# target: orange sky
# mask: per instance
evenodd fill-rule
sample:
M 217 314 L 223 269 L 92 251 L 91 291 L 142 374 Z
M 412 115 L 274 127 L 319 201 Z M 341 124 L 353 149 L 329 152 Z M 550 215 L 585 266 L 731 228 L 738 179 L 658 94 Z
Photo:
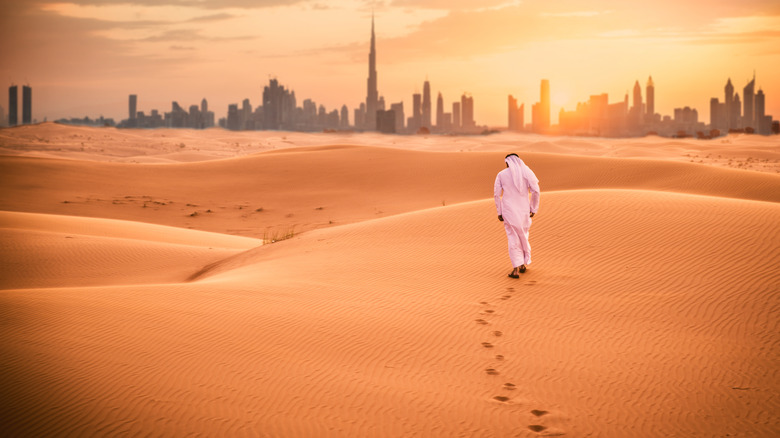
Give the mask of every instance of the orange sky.
M 530 106 L 539 99 L 539 81 L 550 79 L 554 122 L 561 107 L 571 110 L 591 94 L 609 93 L 610 102 L 620 101 L 638 79 L 643 86 L 651 74 L 656 85 L 656 112 L 672 115 L 674 107 L 689 106 L 698 109 L 701 121 L 709 122 L 709 98 L 723 98 L 723 87 L 730 76 L 739 94 L 756 69 L 757 84 L 767 96 L 767 112 L 780 119 L 780 4 L 777 0 L 644 1 L 436 0 L 339 1 L 227 0 L 78 0 L 62 3 L 38 0 L 1 0 L 0 37 L 4 44 L 0 56 L 0 75 L 3 79 L 0 104 L 8 112 L 7 86 L 28 83 L 33 87 L 33 117 L 39 120 L 76 116 L 127 118 L 127 94 L 137 93 L 139 111 L 169 111 L 174 99 L 185 108 L 206 98 L 218 117 L 224 117 L 228 105 L 249 98 L 253 106 L 261 104 L 262 88 L 272 75 L 296 92 L 299 102 L 308 97 L 332 110 L 346 104 L 351 110 L 365 99 L 371 13 L 376 16 L 378 86 L 387 103 L 402 101 L 410 109 L 412 93 L 421 91 L 425 77 L 429 78 L 434 95 L 442 91 L 447 109 L 464 91 L 474 95 L 476 121 L 481 124 L 506 125 L 506 95 L 512 94 L 526 104 L 526 122 L 530 122 Z

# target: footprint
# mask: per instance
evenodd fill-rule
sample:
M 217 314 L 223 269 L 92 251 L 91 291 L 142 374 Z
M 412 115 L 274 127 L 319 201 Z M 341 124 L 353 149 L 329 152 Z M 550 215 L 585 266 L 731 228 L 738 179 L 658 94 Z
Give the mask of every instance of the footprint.
M 505 402 L 509 401 L 509 397 L 503 396 L 495 396 L 494 399 L 499 401 L 501 402 Z
M 500 373 L 496 370 L 493 368 L 488 368 L 485 370 L 488 375 L 499 375 Z
M 480 304 L 485 305 L 489 304 L 489 303 L 485 301 L 481 301 Z
M 475 320 L 478 324 L 482 325 L 486 325 L 489 323 L 483 319 L 478 319 L 476 320 Z
M 536 284 L 538 282 L 535 280 L 531 280 L 527 282 L 526 281 L 525 285 L 530 286 L 532 286 Z
M 495 310 L 489 309 L 488 309 L 483 312 L 490 314 L 491 314 L 495 312 Z
M 500 355 L 496 355 L 495 358 L 497 360 L 502 361 L 504 360 L 504 356 L 499 354 Z M 492 348 L 492 345 L 491 346 Z
M 548 428 L 544 427 L 546 426 L 538 425 L 532 425 L 528 426 L 529 429 L 535 432 L 541 432 Z
M 493 334 L 494 336 L 498 337 L 502 336 L 503 333 L 500 331 L 494 331 Z
M 510 296 L 512 295 L 505 295 L 500 298 L 502 300 L 507 300 L 512 297 Z
M 507 287 L 506 290 L 510 292 L 514 292 L 515 291 L 514 287 Z
M 484 348 L 493 348 L 493 344 L 492 344 L 488 342 L 483 342 L 482 345 Z
M 538 417 L 548 414 L 548 411 L 542 410 L 537 410 L 535 409 L 530 412 L 535 416 Z
M 510 390 L 514 390 L 516 389 L 516 385 L 512 383 L 505 383 L 504 385 L 504 389 Z

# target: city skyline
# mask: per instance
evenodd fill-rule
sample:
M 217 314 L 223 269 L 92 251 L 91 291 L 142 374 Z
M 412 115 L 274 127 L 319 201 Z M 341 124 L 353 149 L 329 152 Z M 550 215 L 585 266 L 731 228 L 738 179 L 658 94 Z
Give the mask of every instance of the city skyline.
M 656 95 L 656 112 L 670 115 L 675 107 L 692 106 L 699 110 L 701 119 L 708 119 L 710 90 L 722 86 L 722 77 L 731 77 L 736 89 L 742 89 L 757 69 L 766 97 L 766 113 L 780 115 L 780 78 L 776 75 L 780 37 L 773 31 L 780 23 L 780 5 L 769 1 L 709 2 L 706 8 L 661 1 L 651 6 L 637 1 L 618 5 L 603 1 L 589 2 L 586 8 L 581 2 L 563 1 L 551 6 L 538 1 L 514 2 L 407 2 L 398 0 L 382 4 L 354 1 L 329 2 L 326 8 L 309 2 L 258 2 L 251 7 L 240 1 L 162 1 L 158 7 L 134 0 L 125 3 L 84 1 L 54 4 L 36 0 L 6 5 L 0 31 L 10 48 L 1 55 L 0 70 L 12 83 L 33 83 L 36 91 L 32 117 L 37 120 L 86 115 L 125 118 L 128 92 L 146 96 L 150 108 L 167 108 L 171 101 L 197 102 L 206 95 L 218 112 L 247 96 L 258 100 L 268 77 L 276 77 L 329 108 L 355 107 L 366 98 L 366 22 L 376 16 L 378 88 L 388 103 L 403 101 L 410 109 L 409 90 L 419 88 L 419 77 L 427 77 L 449 101 L 467 91 L 477 99 L 475 119 L 489 126 L 506 126 L 506 96 L 510 94 L 525 104 L 525 120 L 531 120 L 530 105 L 538 99 L 538 79 L 545 78 L 553 84 L 550 98 L 552 123 L 556 123 L 560 108 L 572 108 L 597 89 L 616 97 L 626 93 L 626 79 L 651 76 L 665 91 Z

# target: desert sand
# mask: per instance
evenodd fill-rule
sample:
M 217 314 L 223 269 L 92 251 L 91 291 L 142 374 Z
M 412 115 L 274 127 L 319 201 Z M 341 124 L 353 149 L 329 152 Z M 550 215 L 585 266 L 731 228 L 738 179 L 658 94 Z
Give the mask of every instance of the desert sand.
M 0 323 L 3 327 L 0 360 L 0 421 L 7 436 L 369 436 L 774 437 L 780 433 L 780 138 L 735 134 L 711 141 L 652 137 L 627 139 L 569 138 L 504 133 L 488 136 L 390 136 L 375 134 L 96 129 L 46 124 L 0 130 Z M 506 153 L 517 152 L 541 179 L 541 206 L 531 229 L 533 262 L 519 280 L 511 279 L 505 236 L 492 199 L 492 183 Z

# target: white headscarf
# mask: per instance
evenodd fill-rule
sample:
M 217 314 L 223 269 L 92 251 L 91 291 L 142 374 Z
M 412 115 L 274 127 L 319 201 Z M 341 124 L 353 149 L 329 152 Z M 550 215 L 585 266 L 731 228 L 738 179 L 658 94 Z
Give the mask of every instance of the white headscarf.
M 506 157 L 505 161 L 508 165 L 511 173 L 513 182 L 518 190 L 522 190 L 524 179 L 526 182 L 526 187 L 527 187 L 533 184 L 538 184 L 538 179 L 532 170 L 516 155 L 511 155 Z

